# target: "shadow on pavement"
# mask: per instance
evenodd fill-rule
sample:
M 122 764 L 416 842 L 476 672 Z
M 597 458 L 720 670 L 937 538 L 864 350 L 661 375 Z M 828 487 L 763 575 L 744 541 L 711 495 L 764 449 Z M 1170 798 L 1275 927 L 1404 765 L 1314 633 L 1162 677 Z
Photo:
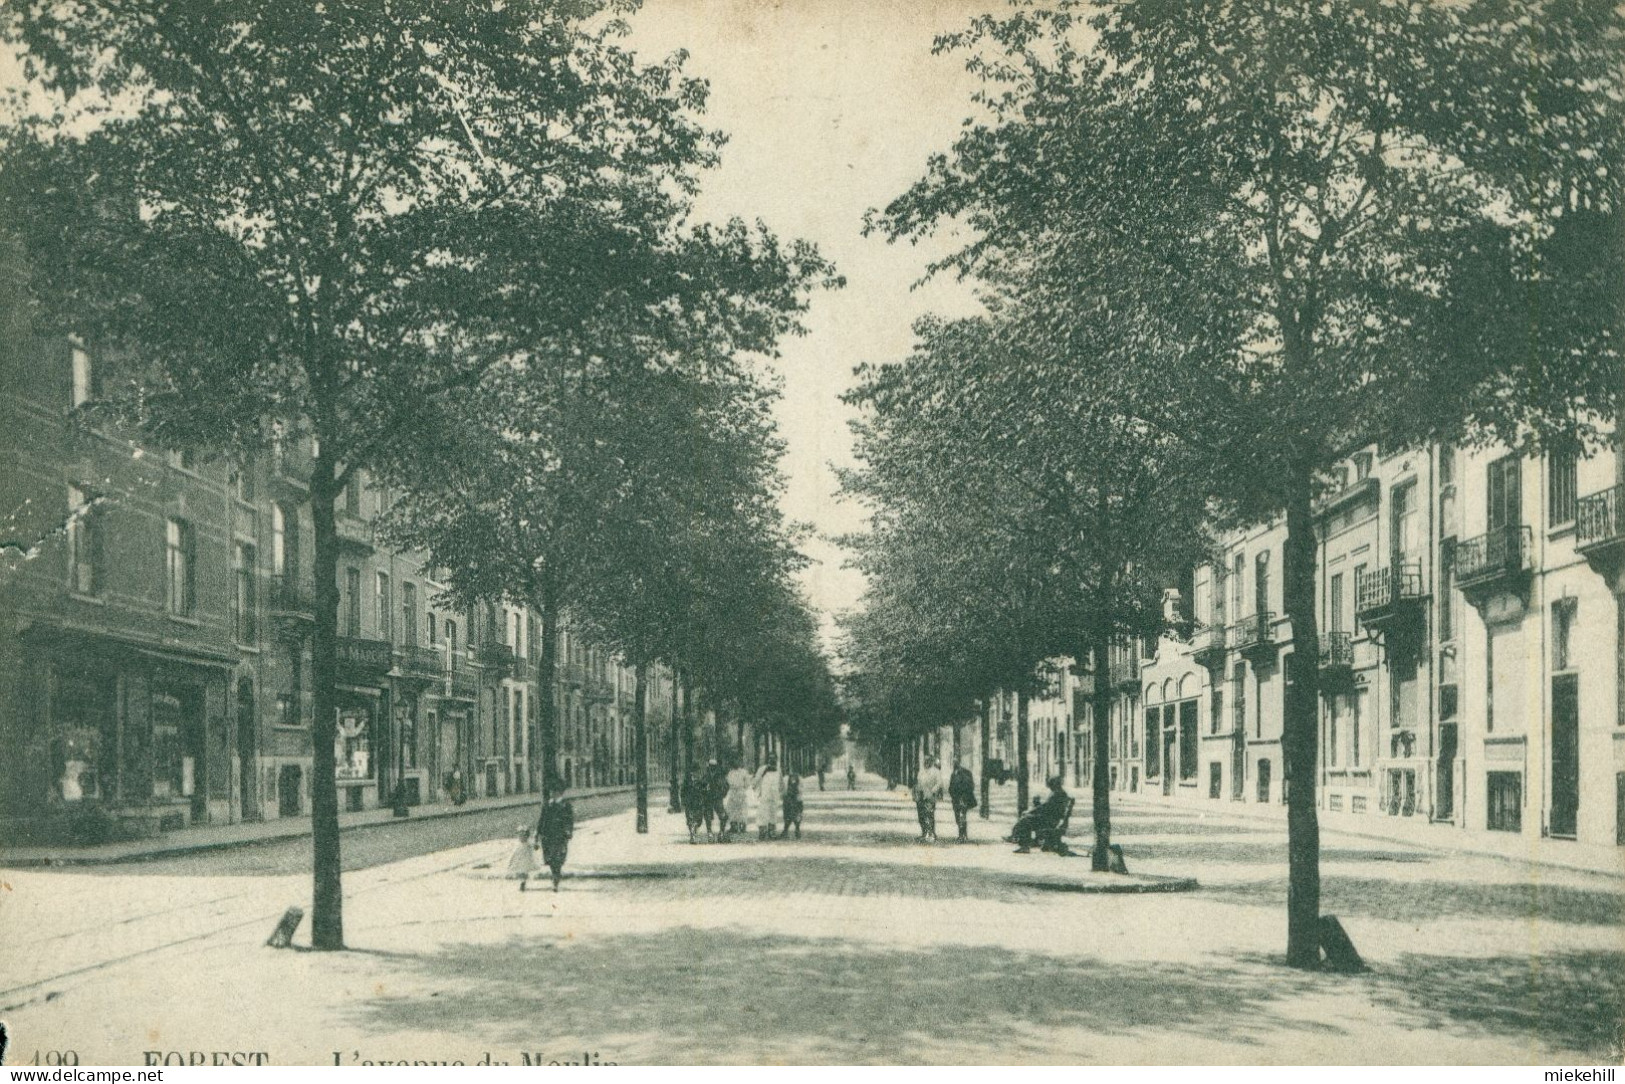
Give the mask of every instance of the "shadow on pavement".
M 444 1030 L 463 1018 L 490 1043 L 528 1049 L 586 1036 L 609 1052 L 619 1036 L 637 1059 L 680 1062 L 785 1060 L 912 1064 L 944 1060 L 944 1050 L 974 1045 L 1004 1061 L 1076 1059 L 1078 1047 L 1056 1047 L 1053 1028 L 1114 1035 L 1145 1032 L 1147 1059 L 1179 1048 L 1170 1036 L 1218 1034 L 1251 1045 L 1282 1029 L 1342 1033 L 1337 1026 L 1283 1017 L 1272 1009 L 1282 998 L 1278 970 L 1134 964 L 1051 958 L 990 947 L 891 949 L 795 936 L 756 936 L 683 928 L 652 934 L 613 936 L 579 944 L 513 939 L 501 944 L 454 945 L 419 959 L 415 966 L 435 991 L 354 1005 L 359 1024 L 378 1034 Z
M 1386 975 L 1378 976 L 1373 999 L 1393 1006 L 1431 1029 L 1470 1030 L 1489 1036 L 1537 1035 L 1554 1045 L 1617 1064 L 1625 1052 L 1625 952 L 1576 953 L 1572 952 L 1529 957 L 1470 958 L 1404 954 Z

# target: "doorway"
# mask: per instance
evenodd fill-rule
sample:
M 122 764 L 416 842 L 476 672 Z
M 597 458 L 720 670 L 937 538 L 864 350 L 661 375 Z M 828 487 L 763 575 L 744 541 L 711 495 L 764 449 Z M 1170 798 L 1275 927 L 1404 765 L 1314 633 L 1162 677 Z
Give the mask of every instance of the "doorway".
M 1172 794 L 1176 751 L 1176 739 L 1177 735 L 1172 718 L 1173 708 L 1169 707 L 1165 711 L 1164 727 L 1162 733 L 1162 793 L 1167 796 Z
M 237 687 L 237 739 L 239 766 L 240 814 L 242 820 L 259 820 L 261 816 L 257 792 L 258 773 L 257 767 L 256 710 L 254 688 L 250 678 L 241 678 Z
M 293 817 L 301 814 L 302 770 L 299 765 L 284 765 L 278 771 L 277 779 L 278 811 L 280 817 Z
M 1578 750 L 1578 674 L 1562 674 L 1552 678 L 1553 730 L 1551 752 L 1552 788 L 1550 834 L 1555 837 L 1574 839 L 1577 830 L 1578 788 L 1580 770 Z
M 1258 762 L 1257 789 L 1256 799 L 1258 803 L 1268 803 L 1271 786 L 1271 761 L 1261 758 Z

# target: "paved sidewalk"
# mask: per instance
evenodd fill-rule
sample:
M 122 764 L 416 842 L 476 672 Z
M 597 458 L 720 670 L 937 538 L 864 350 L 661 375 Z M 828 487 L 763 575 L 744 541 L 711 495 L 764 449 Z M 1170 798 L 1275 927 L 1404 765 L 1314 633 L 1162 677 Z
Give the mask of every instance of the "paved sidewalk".
M 149 839 L 85 846 L 58 845 L 42 846 L 0 846 L 0 868 L 104 865 L 220 850 L 309 836 L 312 828 L 309 815 L 271 820 L 189 828 Z M 471 799 L 459 806 L 448 802 L 413 806 L 409 817 L 396 817 L 390 808 L 339 813 L 340 832 L 482 813 L 517 806 L 537 806 L 541 797 L 536 794 L 515 794 L 497 798 Z M 572 797 L 582 797 L 631 792 L 630 786 L 571 789 Z M 650 804 L 656 804 L 656 787 L 650 786 Z M 659 800 L 665 802 L 665 787 L 659 787 Z
M 1493 856 L 1523 864 L 1600 873 L 1625 878 L 1625 849 L 1512 833 L 1467 830 L 1452 824 L 1429 822 L 1425 817 L 1402 817 L 1317 810 L 1317 817 L 1323 834 L 1335 833 L 1407 847 L 1418 847 L 1442 854 Z M 1263 822 L 1277 825 L 1284 838 L 1286 827 L 1286 806 L 1276 803 L 1163 799 L 1154 793 L 1124 794 L 1112 793 L 1113 808 L 1178 811 L 1204 819 Z M 1089 799 L 1086 793 L 1080 799 L 1079 814 L 1088 817 L 1083 807 Z

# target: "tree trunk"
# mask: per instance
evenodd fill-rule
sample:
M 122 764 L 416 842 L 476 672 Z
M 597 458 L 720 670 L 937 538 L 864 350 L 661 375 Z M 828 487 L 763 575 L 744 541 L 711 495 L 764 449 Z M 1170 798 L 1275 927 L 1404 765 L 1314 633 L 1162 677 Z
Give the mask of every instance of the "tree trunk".
M 1097 636 L 1090 651 L 1093 686 L 1091 692 L 1091 724 L 1092 774 L 1091 783 L 1094 837 L 1091 865 L 1092 871 L 1105 872 L 1109 870 L 1111 835 L 1110 808 L 1110 710 L 1112 695 L 1108 678 L 1109 668 L 1109 637 Z
M 552 578 L 544 578 L 540 603 L 542 644 L 537 687 L 541 776 L 541 794 L 544 805 L 556 788 L 558 715 L 560 698 L 558 694 L 558 656 L 559 610 L 557 594 Z
M 647 712 L 647 664 L 639 663 L 636 668 L 636 679 L 634 733 L 635 778 L 636 830 L 639 834 L 648 834 L 648 797 L 649 775 Z
M 1017 791 L 1018 815 L 1027 811 L 1030 796 L 1029 713 L 1029 699 L 1027 691 L 1023 690 L 1017 693 L 1017 738 L 1018 752 Z
M 1314 589 L 1317 541 L 1312 509 L 1312 474 L 1302 468 L 1294 478 L 1287 510 L 1287 536 L 1283 565 L 1283 608 L 1291 627 L 1294 649 L 1288 663 L 1283 740 L 1284 784 L 1287 788 L 1289 866 L 1287 963 L 1295 968 L 1316 968 L 1319 964 L 1320 846 L 1316 808 L 1315 766 L 1318 734 L 1318 636 Z
M 315 583 L 315 610 L 312 640 L 313 752 L 311 781 L 313 866 L 312 947 L 319 950 L 344 949 L 340 837 L 336 775 L 337 704 L 335 690 L 339 595 L 337 579 L 338 545 L 334 511 L 335 473 L 331 441 L 323 441 L 313 467 L 310 486 L 314 528 L 313 572 Z
M 981 760 L 979 768 L 980 790 L 980 817 L 985 820 L 990 819 L 990 783 L 987 773 L 987 766 L 991 745 L 991 705 L 990 698 L 983 698 L 981 702 L 980 723 L 980 752 Z
M 684 768 L 688 763 L 682 747 L 682 735 L 679 726 L 679 716 L 676 700 L 678 687 L 674 671 L 668 723 L 669 747 L 667 752 L 669 793 L 668 812 L 677 813 L 682 811 L 680 791 L 680 781 Z

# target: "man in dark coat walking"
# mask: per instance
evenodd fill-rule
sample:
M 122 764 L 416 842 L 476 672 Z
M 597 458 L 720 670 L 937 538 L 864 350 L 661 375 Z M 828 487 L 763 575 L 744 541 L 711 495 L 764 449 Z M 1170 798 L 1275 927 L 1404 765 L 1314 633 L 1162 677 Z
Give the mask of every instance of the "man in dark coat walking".
M 549 789 L 549 798 L 542 808 L 537 825 L 536 837 L 541 848 L 544 862 L 551 872 L 554 892 L 559 890 L 563 866 L 566 860 L 569 842 L 573 835 L 575 820 L 572 804 L 564 796 L 567 789 L 562 782 L 555 781 Z
M 968 842 L 968 813 L 977 808 L 976 785 L 973 775 L 960 759 L 956 759 L 954 768 L 948 786 L 949 795 L 957 828 L 957 842 Z

